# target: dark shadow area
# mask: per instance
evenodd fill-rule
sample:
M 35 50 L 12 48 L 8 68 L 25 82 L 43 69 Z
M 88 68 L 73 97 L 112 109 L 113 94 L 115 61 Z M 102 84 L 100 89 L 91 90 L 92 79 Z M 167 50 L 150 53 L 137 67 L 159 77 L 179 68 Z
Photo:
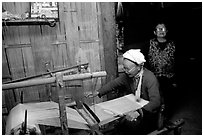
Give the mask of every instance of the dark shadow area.
M 158 2 L 123 2 L 124 14 L 123 22 L 124 24 L 124 46 L 122 52 L 124 52 L 131 48 L 135 49 L 140 48 L 146 56 L 147 50 L 149 40 L 154 37 L 153 31 L 157 23 L 163 22 L 167 25 L 168 33 L 167 32 L 168 39 L 174 40 L 176 45 L 176 65 L 177 71 L 176 78 L 177 76 L 178 86 L 176 92 L 171 94 L 175 94 L 175 98 L 172 98 L 172 103 L 175 107 L 175 111 L 174 115 L 172 119 L 180 118 L 184 118 L 186 122 L 184 126 L 184 132 L 181 134 L 202 134 L 202 2 L 164 2 L 164 3 Z

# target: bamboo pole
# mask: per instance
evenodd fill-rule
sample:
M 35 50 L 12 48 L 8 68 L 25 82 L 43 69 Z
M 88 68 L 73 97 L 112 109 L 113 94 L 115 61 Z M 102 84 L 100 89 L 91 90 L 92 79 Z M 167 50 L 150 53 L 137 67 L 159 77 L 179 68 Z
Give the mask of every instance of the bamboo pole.
M 56 80 L 56 78 L 54 77 L 49 77 L 51 78 L 46 78 L 29 80 L 20 82 L 4 84 L 2 84 L 2 90 L 6 90 L 10 89 L 26 87 L 33 86 L 41 85 L 46 84 L 50 84 L 55 82 Z M 81 74 L 77 74 L 65 76 L 63 76 L 63 81 L 66 81 L 79 80 L 93 78 L 101 77 L 105 77 L 107 75 L 105 71 L 101 71 L 99 72 L 87 73 Z

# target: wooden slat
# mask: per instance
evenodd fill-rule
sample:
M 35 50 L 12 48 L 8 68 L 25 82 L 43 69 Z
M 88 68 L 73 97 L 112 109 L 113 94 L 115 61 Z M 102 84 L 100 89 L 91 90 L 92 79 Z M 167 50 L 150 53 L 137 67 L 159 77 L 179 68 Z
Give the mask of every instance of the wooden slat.
M 22 42 L 20 42 L 21 37 L 20 39 L 21 36 L 18 34 L 20 34 L 19 30 L 20 32 L 20 28 L 15 26 L 14 26 L 9 27 L 13 30 L 13 35 L 14 35 L 13 39 L 14 37 L 13 41 L 14 39 L 14 44 L 18 44 Z M 13 12 L 11 13 L 16 14 L 21 15 L 17 12 L 20 10 L 19 5 L 19 3 L 13 2 L 12 3 L 10 6 L 12 6 L 10 8 L 13 8 Z M 10 11 L 11 9 L 8 10 Z
M 98 17 L 97 15 L 98 20 L 97 18 L 98 23 L 97 21 L 98 27 L 98 35 L 100 40 L 99 43 L 99 53 L 100 59 L 101 65 L 100 63 L 101 70 L 105 70 L 105 59 L 104 52 L 105 52 L 104 48 L 103 35 L 102 20 L 101 6 L 100 3 L 97 3 L 96 8 Z M 101 79 L 101 84 L 100 86 L 104 85 L 106 81 L 106 79 L 104 78 Z M 101 99 L 104 101 L 108 100 L 107 99 L 106 95 L 105 97 L 104 95 Z
M 68 67 L 70 63 L 69 62 L 69 61 L 68 57 L 69 53 L 67 53 L 67 45 L 66 44 L 62 44 L 58 46 L 60 55 L 62 56 L 62 59 L 63 67 Z
M 34 63 L 32 52 L 32 49 L 29 47 L 25 48 L 23 48 L 22 51 L 23 55 L 24 67 L 26 76 L 31 76 L 35 74 Z M 26 91 L 24 91 L 24 102 L 37 101 L 39 101 L 39 96 L 38 92 L 35 92 L 38 90 L 37 87 L 30 87 L 26 88 Z
M 58 5 L 59 3 L 58 7 L 59 5 L 59 17 L 60 21 L 61 22 L 57 23 L 56 29 L 57 27 L 57 37 L 59 35 L 63 35 L 64 40 L 65 40 L 66 32 L 65 28 L 65 24 L 63 23 L 64 21 L 64 17 L 67 15 L 63 13 L 67 10 L 70 10 L 65 8 L 67 4 L 67 2 L 59 2 Z
M 64 15 L 65 15 L 62 21 L 63 26 L 64 24 L 65 29 L 67 44 L 68 49 L 69 53 L 70 62 L 72 63 L 71 65 L 81 64 L 82 63 L 76 60 L 75 59 L 76 52 L 79 46 L 79 41 L 78 26 L 77 13 L 75 12 L 70 12 L 69 9 L 75 9 L 75 4 L 77 3 L 64 3 Z
M 6 56 L 5 49 L 2 45 L 2 78 L 5 77 L 10 76 L 9 68 Z M 7 80 L 9 80 L 8 78 Z M 10 80 L 11 80 L 11 79 L 10 78 Z M 3 82 L 4 82 L 4 81 L 3 80 Z
M 80 43 L 80 48 L 79 53 L 76 54 L 77 59 L 78 58 L 77 60 L 81 60 L 81 62 L 85 62 L 85 61 L 89 62 L 90 70 L 92 72 L 100 71 L 101 67 L 100 66 L 100 58 L 98 53 L 100 52 L 99 49 L 99 44 L 97 43 Z
M 53 46 L 52 47 L 52 54 L 53 64 L 54 70 L 56 70 L 62 68 L 63 68 L 63 66 L 62 55 L 60 54 L 58 46 L 60 45 L 55 45 Z
M 101 70 L 105 70 L 105 66 L 104 51 L 103 38 L 102 34 L 103 36 L 102 29 L 102 23 L 101 8 L 100 3 L 97 3 L 96 7 L 97 13 L 97 20 L 98 30 L 99 44 L 99 53 L 101 65 L 100 68 L 101 66 Z
M 14 79 L 25 77 L 24 69 L 23 67 L 23 63 L 22 50 L 19 48 L 11 48 L 13 49 L 9 49 L 7 50 L 8 56 L 9 64 L 13 80 Z M 25 89 L 21 88 L 23 89 L 15 89 L 16 101 L 19 102 L 20 102 L 20 93 L 21 91 L 25 91 Z
M 77 16 L 79 23 L 79 28 L 80 26 L 79 32 L 79 36 L 80 40 L 98 40 L 98 33 L 97 20 L 97 16 L 96 3 L 94 2 L 81 2 L 76 4 L 77 6 Z

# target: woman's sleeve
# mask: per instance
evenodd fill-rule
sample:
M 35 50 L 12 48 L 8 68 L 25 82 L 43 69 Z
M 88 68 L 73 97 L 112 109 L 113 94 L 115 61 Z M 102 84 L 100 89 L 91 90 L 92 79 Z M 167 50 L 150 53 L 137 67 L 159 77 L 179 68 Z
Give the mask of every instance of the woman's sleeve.
M 127 84 L 127 76 L 124 74 L 122 74 L 122 75 L 118 77 L 112 81 L 111 81 L 102 87 L 98 90 L 99 94 L 97 95 L 100 97 L 110 92 L 111 91 L 112 91 L 119 87 L 124 86 Z
M 153 112 L 157 109 L 159 108 L 161 102 L 159 90 L 159 84 L 155 76 L 153 75 L 149 75 L 146 81 L 147 90 L 148 90 L 149 99 L 149 103 L 142 108 L 146 110 L 146 111 Z

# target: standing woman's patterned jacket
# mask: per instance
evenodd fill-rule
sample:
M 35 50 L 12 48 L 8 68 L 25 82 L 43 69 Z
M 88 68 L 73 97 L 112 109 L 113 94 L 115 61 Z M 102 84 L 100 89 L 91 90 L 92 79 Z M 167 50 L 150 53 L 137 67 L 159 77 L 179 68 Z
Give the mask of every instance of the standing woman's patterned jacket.
M 163 76 L 169 78 L 170 78 L 174 77 L 175 73 L 175 45 L 173 41 L 167 41 L 163 43 L 157 42 L 159 41 L 155 38 L 150 40 L 150 45 L 148 53 L 149 66 L 151 71 L 158 77 Z

